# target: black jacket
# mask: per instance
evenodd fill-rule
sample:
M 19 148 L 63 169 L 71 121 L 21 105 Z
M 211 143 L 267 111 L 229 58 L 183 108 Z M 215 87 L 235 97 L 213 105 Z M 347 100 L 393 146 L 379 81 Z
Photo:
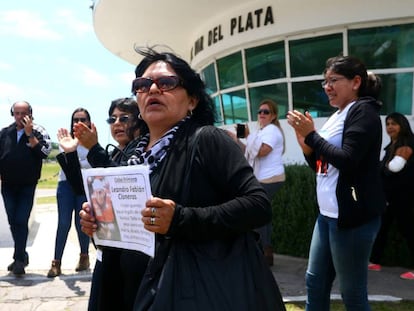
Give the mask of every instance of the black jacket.
M 113 152 L 107 152 L 107 149 L 112 145 L 108 145 L 105 150 L 104 148 L 98 144 L 94 145 L 89 151 L 87 157 L 88 161 L 92 167 L 107 167 L 122 166 L 127 165 L 127 161 L 134 153 L 137 145 L 139 141 L 139 138 L 136 138 L 128 143 L 122 151 L 114 146 Z
M 380 104 L 373 97 L 364 97 L 359 99 L 349 110 L 345 120 L 342 139 L 342 146 L 338 147 L 331 145 L 316 132 L 310 133 L 305 139 L 305 143 L 315 151 L 306 159 L 311 168 L 316 169 L 316 160 L 321 157 L 339 170 L 339 174 L 336 192 L 339 210 L 338 227 L 346 228 L 359 226 L 382 214 L 385 207 L 385 201 L 380 176 L 380 155 L 382 140 L 382 127 L 379 115 Z M 355 201 L 353 191 L 357 197 Z
M 190 118 L 178 131 L 167 156 L 150 176 L 153 195 L 174 200 L 177 204 L 169 232 L 165 235 L 157 235 L 155 257 L 150 262 L 138 293 L 134 310 L 265 310 L 285 310 L 273 276 L 265 263 L 256 242 L 253 238 L 252 230 L 271 221 L 271 207 L 265 191 L 255 177 L 241 150 L 223 130 L 211 126 L 205 127 L 195 139 L 197 125 Z
M 87 157 L 88 161 L 92 167 L 106 167 L 126 165 L 129 158 L 134 152 L 136 146 L 139 140 L 135 139 L 129 143 L 123 150 L 116 148 L 111 152 L 107 152 L 99 143 L 93 146 L 89 151 Z M 61 167 L 65 174 L 66 178 L 75 194 L 80 195 L 85 195 L 80 163 L 79 163 L 77 151 L 75 150 L 74 152 L 64 153 L 63 152 L 57 155 L 57 159 Z
M 33 133 L 39 142 L 39 143 L 32 148 L 29 143 L 28 139 L 24 133 L 17 143 L 17 133 L 16 124 L 14 123 L 0 131 L 0 169 L 1 179 L 3 183 L 13 184 L 18 185 L 37 184 L 41 174 L 42 162 L 43 159 L 47 158 L 51 150 L 50 137 L 44 128 L 36 124 L 33 127 Z
M 393 172 L 388 169 L 387 164 L 396 155 L 391 151 L 403 146 L 408 146 L 414 151 L 414 137 L 405 144 L 397 144 L 393 150 L 391 141 L 385 148 L 385 154 L 381 162 L 381 175 L 385 194 L 388 202 L 403 202 L 402 206 L 396 206 L 403 208 L 414 208 L 414 204 L 408 202 L 412 202 L 412 196 L 411 192 L 413 188 L 412 184 L 414 179 L 414 155 L 410 156 L 402 170 L 398 172 Z

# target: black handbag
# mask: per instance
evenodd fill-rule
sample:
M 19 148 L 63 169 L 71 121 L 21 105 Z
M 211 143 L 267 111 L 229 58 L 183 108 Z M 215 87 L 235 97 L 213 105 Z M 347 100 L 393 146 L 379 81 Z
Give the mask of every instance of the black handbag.
M 143 279 L 134 306 L 134 311 L 227 311 L 285 311 L 283 300 L 275 279 L 269 267 L 265 261 L 257 240 L 257 235 L 252 231 L 243 233 L 227 240 L 215 240 L 200 242 L 178 240 L 161 237 L 157 250 L 157 255 L 150 264 L 147 274 Z M 194 147 L 186 167 L 190 169 L 195 153 Z M 186 174 L 186 180 L 182 182 L 186 190 L 190 184 L 189 174 Z M 187 202 L 188 191 L 182 191 L 181 202 Z M 196 134 L 191 146 L 197 146 L 197 141 L 202 128 Z

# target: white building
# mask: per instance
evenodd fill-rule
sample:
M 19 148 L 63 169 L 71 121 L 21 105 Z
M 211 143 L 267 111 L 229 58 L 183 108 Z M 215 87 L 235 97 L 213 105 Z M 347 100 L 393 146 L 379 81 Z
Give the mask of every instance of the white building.
M 302 162 L 303 158 L 291 128 L 284 121 L 287 110 L 310 110 L 316 118 L 318 126 L 333 112 L 320 85 L 326 59 L 340 54 L 357 56 L 364 61 L 369 70 L 381 75 L 384 86 L 380 99 L 385 103 L 381 112 L 383 117 L 394 110 L 407 115 L 413 127 L 414 77 L 414 0 L 349 0 L 345 2 L 336 0 L 184 0 L 176 1 L 154 0 L 150 1 L 130 0 L 100 0 L 93 3 L 94 26 L 97 37 L 109 51 L 135 65 L 140 61 L 140 57 L 134 50 L 134 46 L 165 45 L 191 63 L 192 67 L 201 73 L 214 100 L 220 116 L 220 125 L 232 128 L 234 123 L 249 122 L 254 127 L 258 102 L 264 98 L 273 98 L 278 104 L 281 123 L 285 131 L 287 146 L 285 161 Z M 384 131 L 384 145 L 389 141 Z

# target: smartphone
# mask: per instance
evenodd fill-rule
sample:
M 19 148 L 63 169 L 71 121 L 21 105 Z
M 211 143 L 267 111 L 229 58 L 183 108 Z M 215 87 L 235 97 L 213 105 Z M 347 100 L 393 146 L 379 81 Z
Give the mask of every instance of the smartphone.
M 24 118 L 20 120 L 22 121 L 20 122 L 22 122 L 25 126 L 27 122 L 26 122 Z M 31 120 L 33 120 L 32 116 L 30 115 L 28 115 Z
M 237 138 L 244 138 L 245 136 L 245 124 L 237 124 L 237 127 L 236 132 Z

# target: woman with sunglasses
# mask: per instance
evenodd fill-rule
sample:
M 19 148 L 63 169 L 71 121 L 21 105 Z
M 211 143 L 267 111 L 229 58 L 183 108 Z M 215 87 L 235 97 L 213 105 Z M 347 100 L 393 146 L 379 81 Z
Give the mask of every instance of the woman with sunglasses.
M 380 165 L 379 161 L 382 142 L 382 128 L 379 112 L 381 105 L 377 98 L 381 85 L 378 80 L 368 78 L 366 67 L 359 59 L 349 56 L 337 56 L 327 60 L 322 85 L 330 105 L 337 109 L 320 130 L 316 131 L 313 120 L 309 112 L 289 111 L 287 116 L 288 122 L 294 129 L 300 146 L 309 165 L 316 173 L 316 190 L 319 213 L 315 224 L 310 247 L 308 265 L 306 273 L 307 300 L 306 311 L 321 311 L 330 310 L 330 294 L 333 282 L 337 278 L 343 302 L 347 310 L 369 311 L 367 280 L 368 276 L 367 267 L 371 250 L 381 222 L 381 215 L 385 207 L 385 203 L 380 176 Z
M 77 271 L 83 271 L 89 269 L 89 244 L 90 240 L 88 236 L 81 231 L 79 212 L 86 197 L 82 187 L 72 187 L 67 177 L 71 175 L 68 161 L 66 157 L 66 153 L 62 152 L 56 157 L 61 167 L 59 174 L 56 196 L 57 196 L 58 222 L 56 236 L 54 258 L 52 261 L 51 267 L 47 274 L 49 278 L 55 277 L 61 275 L 61 262 L 68 235 L 72 224 L 72 217 L 74 214 L 75 220 L 75 225 L 80 246 L 80 256 L 79 261 L 75 269 Z M 71 129 L 77 123 L 82 122 L 85 126 L 90 127 L 91 121 L 89 112 L 83 108 L 78 108 L 72 113 L 71 120 Z M 81 168 L 89 168 L 91 167 L 86 157 L 89 150 L 79 144 L 76 148 L 76 154 L 73 160 Z M 73 130 L 67 134 L 73 137 Z M 61 138 L 58 131 L 58 139 Z M 65 151 L 61 147 L 60 151 Z
M 284 134 L 278 119 L 278 105 L 272 100 L 266 99 L 259 103 L 259 108 L 257 112 L 258 127 L 256 131 L 250 133 L 249 127 L 246 124 L 244 136 L 247 144 L 243 144 L 233 132 L 228 132 L 239 144 L 245 152 L 245 155 L 249 163 L 253 168 L 256 177 L 265 189 L 269 199 L 271 202 L 274 195 L 282 186 L 285 180 L 285 174 L 282 156 L 284 152 L 285 146 Z M 269 266 L 273 266 L 273 250 L 271 242 L 272 230 L 272 223 L 270 222 L 264 226 L 256 230 L 260 235 L 261 242 L 263 247 L 265 258 Z
M 148 256 L 139 252 L 108 247 L 98 247 L 91 285 L 91 290 L 89 300 L 88 311 L 103 310 L 107 307 L 110 308 L 115 300 L 120 310 L 127 310 L 132 308 L 136 293 L 148 261 Z M 138 118 L 139 112 L 137 102 L 131 98 L 119 98 L 112 101 L 109 109 L 107 122 L 110 127 L 112 137 L 117 142 L 117 146 L 110 144 L 104 149 L 99 143 L 96 127 L 92 124 L 90 128 L 84 124 L 80 123 L 74 125 L 74 132 L 83 130 L 83 135 L 74 139 L 66 135 L 64 147 L 69 154 L 79 142 L 88 149 L 87 158 L 92 167 L 109 167 L 127 165 L 127 160 L 134 154 L 141 132 L 147 130 L 144 122 Z
M 214 105 L 200 77 L 185 61 L 171 53 L 158 53 L 152 49 L 138 50 L 145 57 L 136 68 L 136 78 L 133 82 L 132 91 L 136 94 L 142 118 L 148 126 L 148 132 L 143 135 L 134 156 L 129 160 L 130 164 L 149 165 L 151 187 L 153 196 L 142 210 L 142 221 L 146 230 L 156 233 L 155 257 L 150 260 L 137 294 L 133 310 L 244 310 L 285 310 L 277 285 L 269 268 L 263 258 L 253 230 L 270 221 L 271 207 L 263 188 L 254 176 L 252 170 L 239 148 L 224 131 L 213 126 L 215 118 Z M 90 207 L 86 202 L 81 212 L 83 231 L 90 235 L 97 229 L 94 219 L 89 213 Z M 82 136 L 82 131 L 75 134 Z

